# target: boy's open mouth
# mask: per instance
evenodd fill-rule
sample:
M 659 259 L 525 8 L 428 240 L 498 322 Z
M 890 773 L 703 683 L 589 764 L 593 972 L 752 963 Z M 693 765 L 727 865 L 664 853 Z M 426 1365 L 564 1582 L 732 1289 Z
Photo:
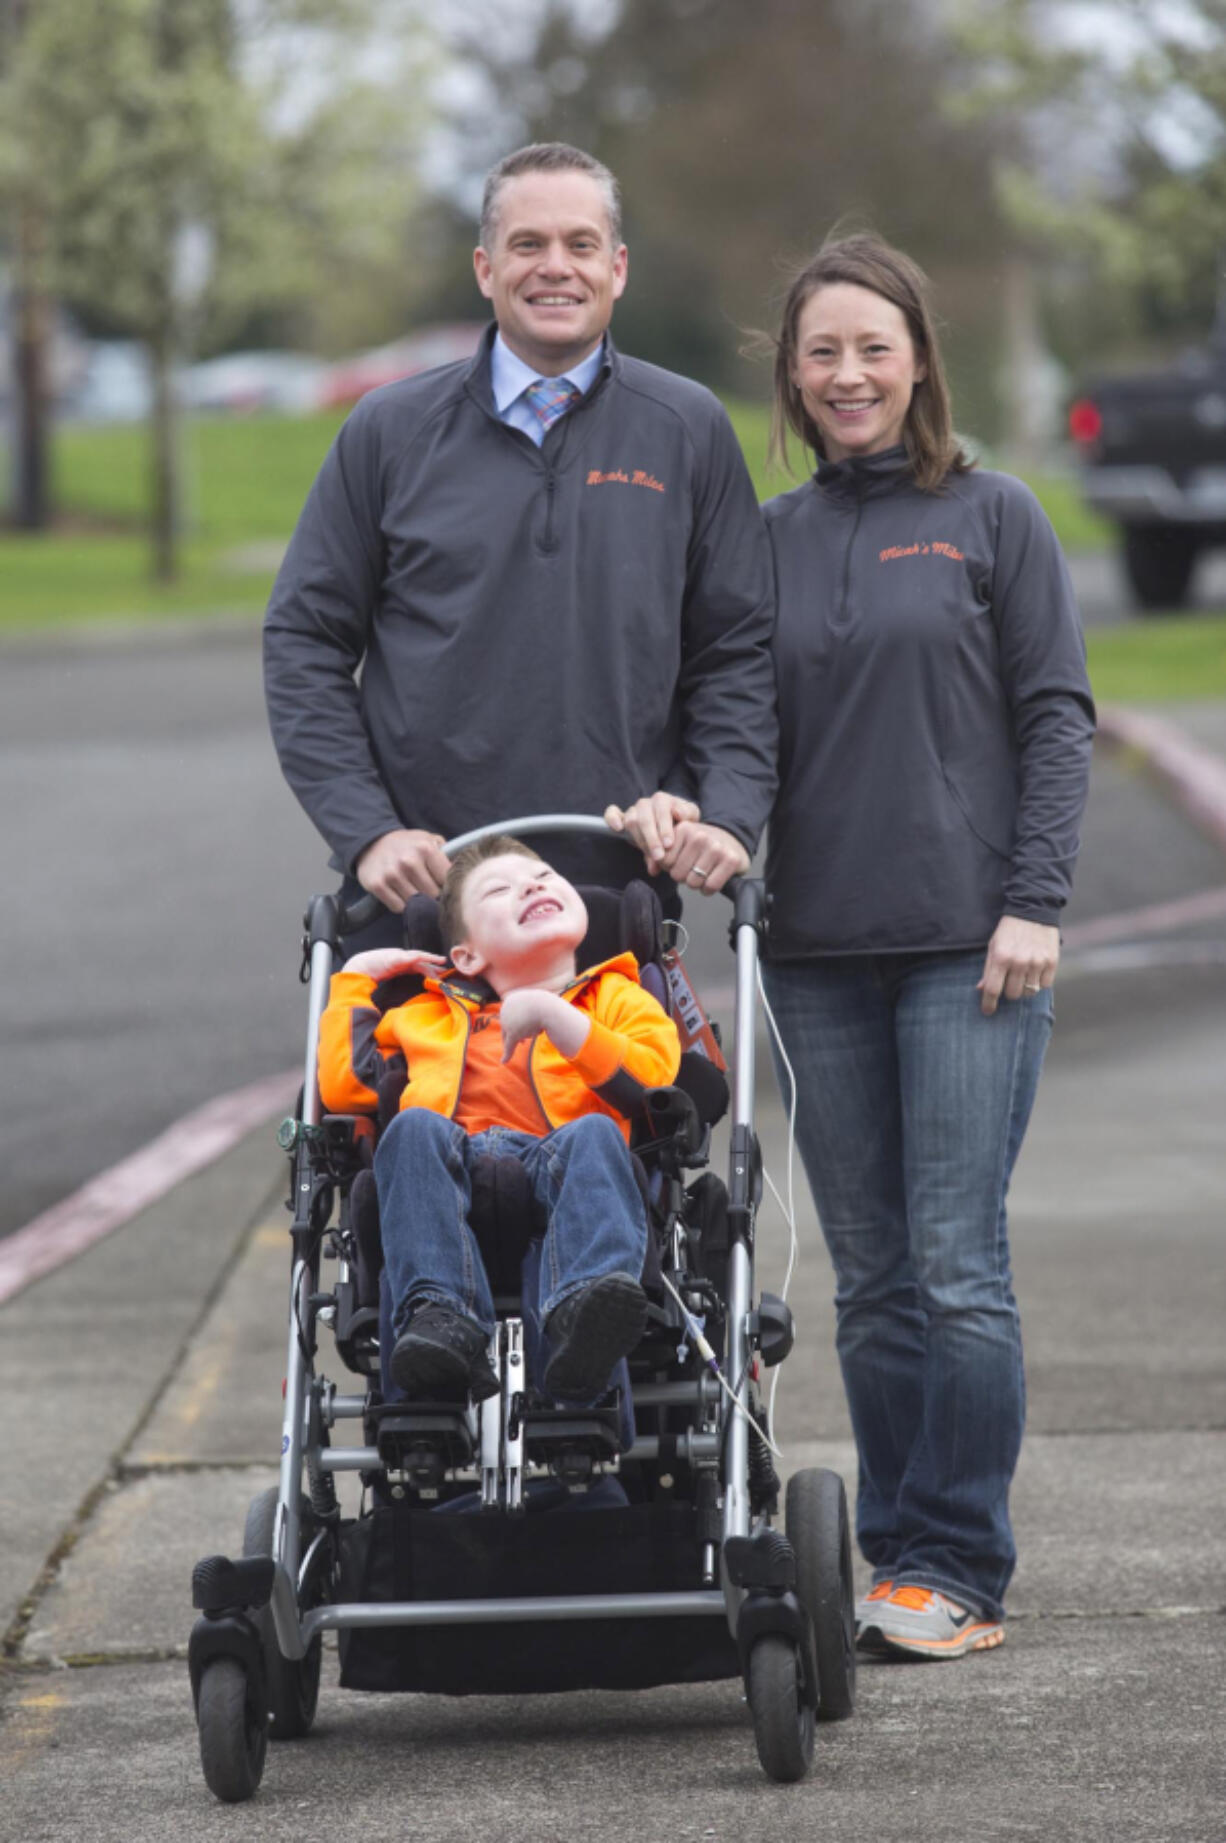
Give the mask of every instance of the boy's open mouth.
M 562 905 L 555 899 L 549 898 L 535 900 L 521 915 L 520 919 L 521 923 L 530 921 L 552 913 L 561 913 Z

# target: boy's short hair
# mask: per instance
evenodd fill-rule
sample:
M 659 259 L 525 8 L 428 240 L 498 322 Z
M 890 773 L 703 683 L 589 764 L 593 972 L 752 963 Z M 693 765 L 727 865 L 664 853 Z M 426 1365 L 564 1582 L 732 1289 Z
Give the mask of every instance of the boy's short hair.
M 464 888 L 472 872 L 481 864 L 493 858 L 509 855 L 521 856 L 542 863 L 546 862 L 530 846 L 511 836 L 499 835 L 477 841 L 463 848 L 452 861 L 438 899 L 438 923 L 444 951 L 449 954 L 453 946 L 464 937 L 464 925 L 462 909 Z

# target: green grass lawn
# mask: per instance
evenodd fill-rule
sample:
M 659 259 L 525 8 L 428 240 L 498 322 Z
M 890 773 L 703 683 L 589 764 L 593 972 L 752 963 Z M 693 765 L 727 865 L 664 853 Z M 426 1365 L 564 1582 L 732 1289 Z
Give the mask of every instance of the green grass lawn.
M 1197 615 L 1148 618 L 1142 622 L 1116 627 L 1091 629 L 1086 636 L 1090 673 L 1095 695 L 1102 702 L 1131 702 L 1226 697 L 1226 615 Z
M 260 613 L 275 575 L 272 559 L 291 531 L 311 481 L 342 417 L 335 413 L 304 418 L 200 418 L 184 430 L 184 485 L 189 534 L 183 548 L 181 579 L 169 587 L 152 581 L 144 527 L 149 445 L 144 427 L 66 428 L 57 433 L 54 450 L 54 497 L 62 522 L 48 535 L 0 533 L 0 628 L 29 628 L 92 617 L 125 619 L 212 613 Z
M 148 470 L 148 444 L 144 427 L 67 427 L 57 431 L 53 452 L 54 496 L 62 518 L 51 534 L 33 536 L 0 532 L 0 629 L 35 628 L 83 618 L 139 618 L 222 612 L 259 613 L 272 583 L 272 559 L 292 528 L 314 474 L 342 418 L 335 412 L 300 418 L 255 417 L 199 418 L 184 431 L 185 492 L 189 531 L 180 581 L 168 589 L 151 581 L 142 527 Z M 805 476 L 804 456 L 793 446 L 794 475 L 765 468 L 770 412 L 765 405 L 734 401 L 728 406 L 759 493 L 764 498 L 786 489 Z M 1030 477 L 1067 549 L 1101 548 L 1108 539 L 1107 528 L 1082 508 L 1075 481 L 1056 476 Z

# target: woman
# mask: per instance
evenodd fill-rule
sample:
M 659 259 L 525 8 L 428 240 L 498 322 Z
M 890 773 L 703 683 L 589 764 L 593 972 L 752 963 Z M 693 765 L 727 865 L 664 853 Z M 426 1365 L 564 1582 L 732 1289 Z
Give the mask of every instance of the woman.
M 1069 892 L 1088 780 L 1094 717 L 1080 629 L 1066 568 L 1050 525 L 1028 488 L 1009 476 L 976 470 L 957 445 L 924 276 L 908 258 L 870 234 L 828 242 L 792 284 L 777 345 L 775 447 L 784 453 L 788 428 L 818 457 L 815 477 L 765 506 L 780 601 L 775 645 L 782 735 L 779 794 L 770 824 L 767 879 L 773 901 L 766 987 L 796 1080 L 798 1141 L 836 1271 L 837 1345 L 859 1454 L 857 1534 L 875 1583 L 856 1613 L 863 1647 L 943 1660 L 1003 1642 L 1003 1597 L 1016 1560 L 1007 1500 L 1024 1424 L 1024 1371 L 1006 1234 L 1005 1193 L 1027 1123 L 1051 1026 L 1061 911 Z

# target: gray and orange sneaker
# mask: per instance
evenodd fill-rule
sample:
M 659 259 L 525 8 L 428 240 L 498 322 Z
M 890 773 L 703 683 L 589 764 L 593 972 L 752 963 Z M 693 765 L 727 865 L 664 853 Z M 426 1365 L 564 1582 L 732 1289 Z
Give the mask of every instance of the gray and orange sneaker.
M 861 1647 L 881 1654 L 933 1661 L 959 1658 L 971 1652 L 993 1649 L 1005 1642 L 1004 1624 L 979 1614 L 939 1591 L 903 1584 L 874 1600 L 857 1632 Z
M 862 1630 L 870 1623 L 879 1603 L 888 1598 L 893 1589 L 893 1579 L 886 1579 L 875 1584 L 867 1595 L 856 1601 L 854 1608 L 854 1616 L 857 1639 L 858 1643 Z

